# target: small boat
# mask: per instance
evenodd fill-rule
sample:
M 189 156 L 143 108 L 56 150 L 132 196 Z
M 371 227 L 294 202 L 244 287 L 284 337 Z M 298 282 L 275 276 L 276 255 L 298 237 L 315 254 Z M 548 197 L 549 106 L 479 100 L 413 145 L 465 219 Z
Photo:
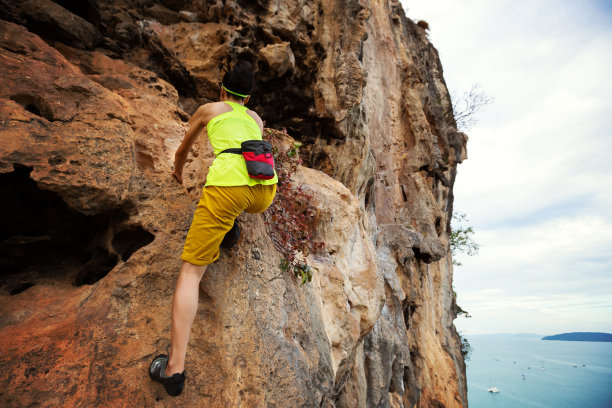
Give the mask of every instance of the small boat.
M 495 387 L 492 387 L 488 389 L 488 392 L 495 393 L 499 393 L 500 391 L 499 389 Z

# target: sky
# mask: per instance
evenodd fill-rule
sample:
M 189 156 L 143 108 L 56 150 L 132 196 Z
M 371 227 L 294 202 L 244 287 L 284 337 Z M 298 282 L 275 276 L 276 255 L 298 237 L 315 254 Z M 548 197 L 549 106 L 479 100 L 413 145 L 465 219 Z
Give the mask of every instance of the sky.
M 612 0 L 513 0 L 402 0 L 407 16 L 416 21 L 422 19 L 430 24 L 429 38 L 439 52 L 448 89 L 458 95 L 476 85 L 495 101 L 477 114 L 478 123 L 469 130 L 468 159 L 459 165 L 455 191 L 455 212 L 465 213 L 475 231 L 473 238 L 481 246 L 478 255 L 456 257 L 463 264 L 454 269 L 454 283 L 459 305 L 470 313 L 471 318 L 458 317 L 454 323 L 463 334 L 508 333 L 535 333 L 544 335 L 578 331 L 612 332 Z

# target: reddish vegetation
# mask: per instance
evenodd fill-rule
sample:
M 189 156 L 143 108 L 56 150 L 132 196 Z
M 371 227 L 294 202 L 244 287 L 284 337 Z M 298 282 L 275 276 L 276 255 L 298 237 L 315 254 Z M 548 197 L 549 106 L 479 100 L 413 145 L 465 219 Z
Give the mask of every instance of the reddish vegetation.
M 316 228 L 316 208 L 311 205 L 312 194 L 306 193 L 302 186 L 291 180 L 302 160 L 299 155 L 299 144 L 294 141 L 287 135 L 285 129 L 283 132 L 267 129 L 265 136 L 273 144 L 275 152 L 274 157 L 276 169 L 279 180 L 275 201 L 265 213 L 265 220 L 266 228 L 275 247 L 284 257 L 281 263 L 281 269 L 293 271 L 295 275 L 300 277 L 303 285 L 312 280 L 312 271 L 306 258 L 311 253 L 317 253 L 324 249 L 324 242 L 315 240 Z

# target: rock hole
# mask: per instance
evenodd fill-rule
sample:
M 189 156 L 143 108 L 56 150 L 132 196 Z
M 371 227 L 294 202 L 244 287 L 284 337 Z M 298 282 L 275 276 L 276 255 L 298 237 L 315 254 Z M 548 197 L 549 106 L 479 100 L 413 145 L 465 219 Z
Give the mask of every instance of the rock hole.
M 328 154 L 324 151 L 320 149 L 314 156 L 311 161 L 312 167 L 321 171 L 329 175 L 333 175 L 333 166 L 330 158 Z
M 403 378 L 404 384 L 405 394 L 409 403 L 405 406 L 416 406 L 417 402 L 420 398 L 420 389 L 417 382 L 413 372 L 412 365 L 405 365 L 404 370 Z M 413 355 L 411 351 L 410 356 L 412 362 L 414 362 Z
M 58 156 L 54 156 L 48 159 L 48 163 L 53 166 L 56 166 L 65 162 L 66 161 L 64 157 L 60 155 L 56 155 Z
M 33 104 L 28 104 L 23 108 L 28 111 L 38 116 L 42 116 L 42 115 L 39 109 Z
M 112 248 L 121 256 L 122 260 L 126 260 L 130 258 L 132 254 L 142 247 L 142 243 L 150 243 L 154 237 L 152 234 L 140 227 L 132 227 L 132 228 L 121 231 L 115 234 L 112 241 Z
M 24 283 L 20 283 L 14 286 L 8 290 L 10 295 L 16 295 L 24 291 L 33 286 L 35 286 L 35 284 L 30 282 L 26 282 Z
M 412 247 L 412 249 L 416 259 L 421 261 L 425 263 L 430 263 L 434 260 L 433 259 L 432 255 L 429 253 L 423 253 L 420 248 L 415 246 L 416 247 Z
M 441 217 L 437 216 L 435 220 L 435 228 L 438 236 L 441 236 L 443 231 L 442 232 Z
M 368 34 L 366 33 L 363 37 L 358 46 L 357 54 L 357 58 L 360 63 L 363 63 L 364 48 L 364 44 L 365 42 L 368 38 Z
M 415 311 L 417 306 L 413 303 L 409 303 L 404 307 L 403 312 L 404 320 L 406 327 L 407 331 L 411 327 L 412 323 L 412 317 Z
M 0 264 L 0 288 L 16 295 L 35 285 L 55 283 L 77 286 L 94 283 L 106 276 L 120 261 L 125 261 L 138 249 L 152 242 L 154 236 L 140 226 L 128 223 L 131 206 L 127 205 L 94 215 L 85 215 L 71 208 L 54 192 L 43 190 L 29 177 L 33 168 L 15 164 L 13 173 L 0 174 L 0 210 L 3 216 L 0 220 Z
M 367 210 L 370 206 L 374 204 L 373 198 L 374 194 L 374 178 L 370 178 L 366 184 L 365 191 L 364 206 Z
M 406 185 L 401 185 L 401 191 L 404 203 L 408 201 L 407 189 Z
M 186 123 L 188 122 L 190 117 L 187 113 L 182 110 L 177 110 L 173 113 L 184 123 Z
M 99 24 L 100 18 L 100 12 L 98 2 L 89 0 L 84 1 L 82 0 L 55 0 L 55 2 L 59 4 L 63 7 L 68 10 L 91 23 L 97 28 Z
M 22 93 L 13 95 L 9 98 L 21 105 L 24 109 L 33 114 L 44 118 L 50 121 L 54 120 L 53 116 L 46 102 L 40 97 Z

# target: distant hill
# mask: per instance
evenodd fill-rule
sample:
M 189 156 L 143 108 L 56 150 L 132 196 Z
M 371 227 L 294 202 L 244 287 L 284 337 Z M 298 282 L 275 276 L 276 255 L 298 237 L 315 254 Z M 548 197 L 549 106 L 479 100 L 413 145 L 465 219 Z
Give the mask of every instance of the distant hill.
M 542 337 L 542 340 L 550 340 L 573 341 L 580 341 L 603 342 L 612 342 L 612 334 L 607 333 L 593 332 L 573 332 L 571 333 L 566 333 L 549 336 Z

